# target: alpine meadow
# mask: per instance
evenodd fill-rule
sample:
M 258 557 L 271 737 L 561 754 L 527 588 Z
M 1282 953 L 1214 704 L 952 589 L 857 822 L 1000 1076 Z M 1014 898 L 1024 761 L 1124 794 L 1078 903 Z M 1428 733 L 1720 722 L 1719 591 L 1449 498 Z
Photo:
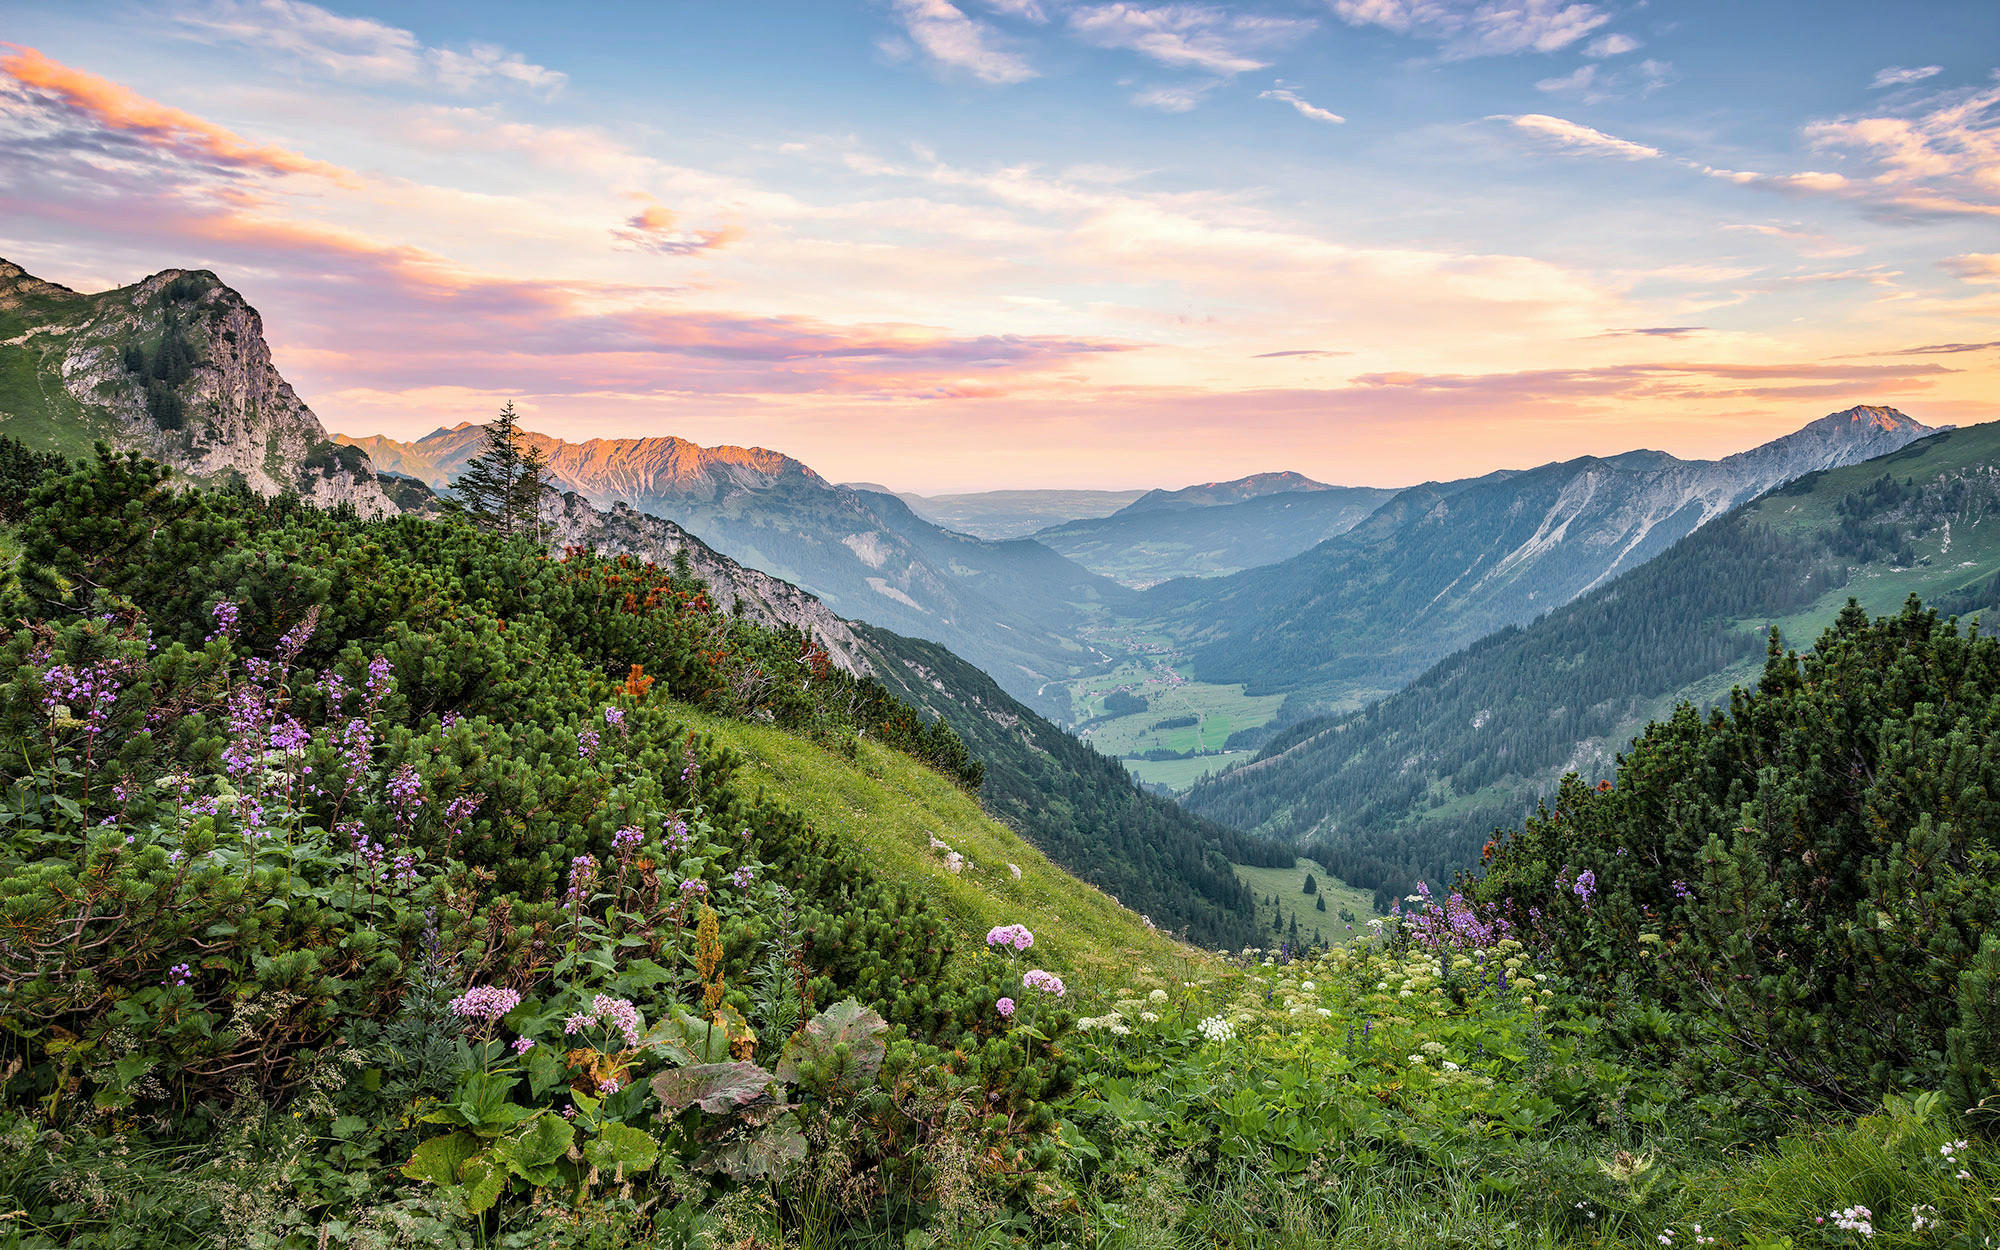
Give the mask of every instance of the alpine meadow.
M 2000 1250 L 2000 9 L 1985 1 L 1675 0 L 613 0 L 563 13 L 521 0 L 18 0 L 0 28 L 0 1250 L 1042 1250 Z

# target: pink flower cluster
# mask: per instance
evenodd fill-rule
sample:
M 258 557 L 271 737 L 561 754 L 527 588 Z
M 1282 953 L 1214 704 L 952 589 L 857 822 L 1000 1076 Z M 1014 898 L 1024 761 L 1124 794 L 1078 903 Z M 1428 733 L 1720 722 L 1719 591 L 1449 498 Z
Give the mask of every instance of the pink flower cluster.
M 1044 992 L 1056 997 L 1063 997 L 1066 993 L 1066 987 L 1059 976 L 1041 969 L 1033 969 L 1024 974 L 1022 979 L 1024 986 Z
M 519 992 L 509 988 L 486 986 L 476 986 L 468 989 L 464 994 L 450 1002 L 449 1009 L 463 1019 L 484 1021 L 489 1024 L 498 1020 L 520 1005 L 522 997 Z
M 623 1037 L 628 1047 L 637 1047 L 641 1034 L 641 1018 L 636 1008 L 630 1001 L 602 994 L 594 996 L 590 1011 L 574 1013 L 565 1018 L 564 1027 L 565 1034 L 574 1035 L 596 1025 L 601 1025 L 617 1030 Z
M 989 947 L 1007 947 L 1018 952 L 1027 950 L 1034 945 L 1034 935 L 1025 926 L 1018 924 L 993 927 L 986 936 L 986 942 Z

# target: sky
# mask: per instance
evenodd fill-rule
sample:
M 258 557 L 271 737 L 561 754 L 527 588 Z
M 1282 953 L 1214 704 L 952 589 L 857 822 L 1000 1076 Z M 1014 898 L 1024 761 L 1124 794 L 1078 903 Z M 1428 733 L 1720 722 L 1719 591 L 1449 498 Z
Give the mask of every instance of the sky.
M 77 290 L 106 290 L 167 268 L 210 268 L 261 311 L 277 365 L 332 431 L 411 438 L 517 403 L 526 426 L 571 439 L 657 435 L 781 450 L 828 476 L 929 493 L 1027 487 L 1167 487 L 1289 468 L 1337 484 L 1395 485 L 1645 447 L 1696 457 L 1739 451 L 1857 402 L 1891 404 L 1932 425 L 2000 417 L 2000 4 L 1568 0 L 1262 0 L 1240 3 L 1067 0 L 658 0 L 629 4 L 11 0 L 0 14 L 0 256 Z

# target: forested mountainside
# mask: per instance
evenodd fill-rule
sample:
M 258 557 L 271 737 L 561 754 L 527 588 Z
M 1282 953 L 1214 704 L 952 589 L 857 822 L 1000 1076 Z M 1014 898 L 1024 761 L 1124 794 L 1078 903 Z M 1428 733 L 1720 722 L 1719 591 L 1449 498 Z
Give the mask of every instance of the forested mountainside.
M 1410 686 L 1361 712 L 1297 724 L 1269 743 L 1252 762 L 1195 787 L 1185 803 L 1215 820 L 1304 844 L 1336 874 L 1388 901 L 1421 879 L 1439 883 L 1473 865 L 1494 827 L 1514 823 L 1568 770 L 1606 777 L 1619 750 L 1648 719 L 1666 715 L 1678 697 L 1703 703 L 1724 699 L 1732 682 L 1751 680 L 1774 625 L 1792 645 L 1810 642 L 1851 595 L 1875 613 L 1894 609 L 1910 592 L 1959 615 L 2000 605 L 2000 427 L 1986 425 L 1937 434 L 1881 458 L 1801 478 L 1699 530 L 1661 556 L 1527 626 L 1504 629 L 1436 665 Z
M 1852 463 L 1899 448 L 1928 429 L 1894 410 L 1859 407 L 1819 419 L 1792 435 L 1716 462 L 1688 462 L 1652 451 L 1563 462 L 1493 480 L 1412 488 L 1395 497 L 1354 529 L 1288 561 L 1210 581 L 1169 583 L 1146 592 L 1142 600 L 1149 618 L 1193 648 L 1193 676 L 1208 683 L 1247 683 L 1251 694 L 1285 692 L 1292 708 L 1337 707 L 1389 694 L 1453 651 L 1509 624 L 1521 624 L 1654 557 L 1702 524 L 1775 486 L 1815 470 Z
M 950 532 L 922 518 L 897 496 L 834 485 L 798 461 L 763 449 L 704 448 L 673 438 L 598 440 L 574 444 L 530 432 L 526 440 L 546 453 L 556 482 L 604 508 L 623 500 L 639 511 L 671 518 L 736 560 L 812 591 L 839 614 L 944 643 L 988 672 L 1016 697 L 1053 715 L 1066 711 L 1055 683 L 1092 658 L 1075 638 L 1085 622 L 1131 593 L 1030 540 L 989 541 Z M 407 445 L 380 438 L 350 440 L 391 466 L 417 474 L 434 487 L 448 487 L 484 435 L 480 426 L 460 426 Z
M 1203 505 L 1185 501 L 1173 504 L 1176 492 L 1146 508 L 1137 503 L 1105 518 L 1068 522 L 1036 532 L 1035 539 L 1086 568 L 1138 589 L 1174 578 L 1213 576 L 1282 561 L 1353 528 L 1396 492 L 1375 488 L 1313 486 Z
M 985 766 L 981 804 L 1077 876 L 1109 892 L 1122 903 L 1199 944 L 1233 949 L 1262 939 L 1254 929 L 1251 896 L 1232 871 L 1232 863 L 1289 867 L 1297 854 L 1288 846 L 1197 817 L 1172 802 L 1139 788 L 1120 761 L 1101 754 L 1009 696 L 979 669 L 937 644 L 866 625 L 855 626 L 874 673 L 905 702 L 949 724 Z

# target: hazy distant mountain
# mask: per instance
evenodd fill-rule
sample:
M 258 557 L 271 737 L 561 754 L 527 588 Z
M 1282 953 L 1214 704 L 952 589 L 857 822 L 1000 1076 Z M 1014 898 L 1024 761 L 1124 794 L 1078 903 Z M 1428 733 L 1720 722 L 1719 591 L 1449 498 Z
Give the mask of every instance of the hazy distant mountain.
M 1635 731 L 1685 698 L 1699 705 L 1726 698 L 1732 684 L 1754 684 L 1765 655 L 1767 630 L 1779 625 L 1789 646 L 1808 647 L 1852 595 L 1872 614 L 1893 614 L 1912 593 L 1943 614 L 1983 613 L 1988 632 L 2000 620 L 2000 428 L 1993 423 L 1932 435 L 1878 459 L 1800 477 L 1692 534 L 1652 561 L 1524 627 L 1504 629 L 1445 659 L 1406 688 L 1361 713 L 1302 722 L 1273 739 L 1255 760 L 1194 788 L 1184 799 L 1195 811 L 1238 827 L 1307 843 L 1339 877 L 1392 896 L 1422 877 L 1437 883 L 1474 864 L 1493 827 L 1516 824 L 1566 770 L 1604 777 Z M 1894 437 L 1916 425 L 1888 409 L 1858 409 L 1807 428 L 1823 453 L 1866 427 Z
M 843 616 L 942 643 L 988 672 L 1014 696 L 1054 716 L 1065 714 L 1063 699 L 1044 688 L 1091 658 L 1076 636 L 1089 613 L 1129 598 L 1129 591 L 1028 540 L 992 542 L 949 531 L 923 519 L 896 496 L 834 485 L 797 460 L 762 448 L 700 447 L 679 438 L 597 439 L 575 444 L 533 432 L 527 440 L 544 450 L 555 481 L 601 508 L 623 501 L 640 512 L 671 518 L 740 562 L 810 590 Z M 465 424 L 405 444 L 379 437 L 343 440 L 366 450 L 381 465 L 444 489 L 482 445 L 483 427 Z
M 1642 563 L 1733 507 L 1798 476 L 1891 452 L 1932 430 L 1893 409 L 1863 406 L 1830 415 L 1771 443 L 1716 461 L 1685 461 L 1654 451 L 1578 459 L 1467 484 L 1423 485 L 1398 493 L 1355 528 L 1289 560 L 1218 579 L 1166 583 L 1144 593 L 1144 615 L 1193 647 L 1195 676 L 1206 682 L 1246 682 L 1255 693 L 1287 692 L 1301 705 L 1335 707 L 1394 691 L 1449 652 L 1501 627 L 1530 620 Z
M 1140 490 L 1048 490 L 1002 490 L 965 494 L 926 496 L 905 492 L 896 493 L 918 515 L 942 527 L 988 539 L 1025 538 L 1042 529 L 1068 520 L 1106 516 L 1145 494 Z M 855 489 L 869 489 L 887 492 L 885 488 L 855 484 Z
M 1351 529 L 1397 492 L 1387 488 L 1315 487 L 1253 497 L 1239 502 L 1142 509 L 1137 504 L 1104 518 L 1073 521 L 1036 532 L 1035 539 L 1095 572 L 1139 588 L 1178 577 L 1215 576 L 1284 560 Z
M 1175 490 L 1156 489 L 1145 493 L 1120 511 L 1127 513 L 1212 507 L 1279 493 L 1328 490 L 1329 486 L 1292 471 L 1278 471 L 1253 475 L 1231 481 L 1197 484 Z

